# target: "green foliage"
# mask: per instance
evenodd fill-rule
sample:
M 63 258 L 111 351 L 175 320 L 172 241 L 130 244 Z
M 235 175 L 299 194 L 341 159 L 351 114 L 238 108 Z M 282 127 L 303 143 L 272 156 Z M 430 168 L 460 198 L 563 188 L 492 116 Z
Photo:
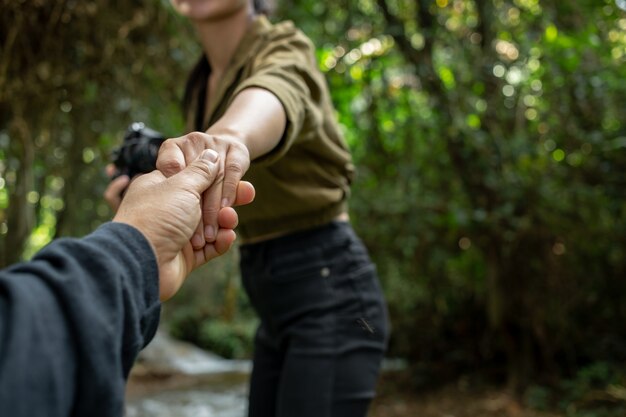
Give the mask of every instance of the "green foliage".
M 232 358 L 236 359 L 245 358 L 250 358 L 252 355 L 253 336 L 255 327 L 249 322 L 231 323 L 209 320 L 204 320 L 200 325 L 198 345 L 226 358 Z
M 185 286 L 165 307 L 163 321 L 173 336 L 193 343 L 224 357 L 236 359 L 251 357 L 254 332 L 258 322 L 255 317 L 243 292 L 238 289 L 236 264 L 232 253 L 216 260 L 214 264 L 197 270 L 189 277 Z M 228 293 L 236 293 L 236 299 L 229 299 Z
M 547 387 L 536 385 L 531 385 L 526 389 L 525 396 L 525 401 L 528 406 L 533 409 L 538 410 L 547 410 L 552 407 L 551 402 L 551 390 Z
M 167 320 L 171 335 L 179 339 L 191 342 L 202 348 L 215 353 L 225 358 L 232 359 L 250 358 L 252 354 L 253 339 L 256 321 L 250 320 L 231 322 L 224 321 L 220 318 L 199 314 L 197 308 L 180 308 Z
M 540 410 L 559 409 L 568 417 L 614 417 L 623 416 L 626 412 L 626 376 L 625 369 L 620 364 L 605 362 L 594 362 L 581 368 L 570 378 L 562 380 L 558 385 L 546 386 L 533 385 L 526 390 L 525 397 L 526 403 L 529 407 Z
M 591 360 L 626 359 L 626 334 L 622 325 L 626 317 L 620 295 L 625 293 L 626 259 L 625 183 L 623 173 L 626 167 L 623 139 L 626 132 L 626 64 L 626 15 L 614 2 L 460 1 L 400 1 L 340 2 L 328 4 L 303 0 L 281 12 L 286 13 L 322 47 L 319 56 L 359 171 L 351 204 L 352 218 L 378 264 L 389 303 L 394 330 L 390 354 L 408 356 L 416 362 L 435 362 L 458 369 L 474 369 L 476 363 L 502 365 L 502 373 L 513 387 L 523 387 L 538 374 L 579 367 Z M 333 25 L 316 25 L 319 20 L 335 20 Z
M 0 171 L 2 198 L 0 209 L 0 266 L 28 257 L 55 236 L 85 234 L 112 215 L 101 197 L 106 184 L 104 165 L 108 163 L 111 148 L 121 140 L 121 135 L 131 121 L 141 120 L 167 133 L 180 131 L 182 120 L 177 106 L 178 96 L 182 86 L 170 73 L 184 72 L 192 63 L 189 57 L 196 49 L 195 43 L 186 41 L 189 31 L 170 9 L 155 2 L 136 0 L 125 2 L 94 1 L 86 3 L 51 1 L 17 2 L 1 0 L 0 23 Z
M 193 272 L 177 295 L 164 306 L 163 321 L 173 336 L 193 343 L 227 358 L 251 358 L 254 332 L 258 322 L 243 291 L 239 287 L 236 251 L 232 251 Z
M 563 390 L 568 393 L 568 397 L 563 400 L 566 404 L 574 401 L 581 400 L 592 391 L 604 389 L 611 385 L 615 384 L 619 382 L 617 370 L 610 364 L 606 362 L 595 362 L 580 369 L 572 379 L 563 381 L 561 385 Z

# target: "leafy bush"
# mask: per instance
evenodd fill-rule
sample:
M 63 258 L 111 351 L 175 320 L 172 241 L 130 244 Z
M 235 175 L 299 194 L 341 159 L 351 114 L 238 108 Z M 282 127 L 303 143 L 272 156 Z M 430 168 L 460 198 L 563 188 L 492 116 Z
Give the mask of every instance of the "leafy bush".
M 228 359 L 240 359 L 252 357 L 254 335 L 257 322 L 251 319 L 243 321 L 225 321 L 221 318 L 200 313 L 202 312 L 194 306 L 190 308 L 177 308 L 167 321 L 167 326 L 172 336 L 182 340 L 188 341 L 202 348 Z

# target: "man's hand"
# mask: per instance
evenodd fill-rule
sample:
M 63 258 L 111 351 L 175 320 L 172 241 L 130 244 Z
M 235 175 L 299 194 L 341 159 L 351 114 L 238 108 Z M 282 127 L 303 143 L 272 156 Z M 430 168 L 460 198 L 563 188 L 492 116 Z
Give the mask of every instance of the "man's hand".
M 230 207 L 221 208 L 216 214 L 219 230 L 213 242 L 198 248 L 192 247 L 190 240 L 202 216 L 201 205 L 203 193 L 213 185 L 219 172 L 219 156 L 215 151 L 207 150 L 199 153 L 200 157 L 187 166 L 184 170 L 166 179 L 162 173 L 157 171 L 137 177 L 130 185 L 112 221 L 130 224 L 142 232 L 151 244 L 157 257 L 160 276 L 160 298 L 165 301 L 176 293 L 189 273 L 195 268 L 224 253 L 230 248 L 236 237 L 234 231 L 238 220 L 236 212 Z M 248 204 L 254 199 L 254 189 L 250 183 L 241 181 L 236 188 L 233 200 L 234 205 Z

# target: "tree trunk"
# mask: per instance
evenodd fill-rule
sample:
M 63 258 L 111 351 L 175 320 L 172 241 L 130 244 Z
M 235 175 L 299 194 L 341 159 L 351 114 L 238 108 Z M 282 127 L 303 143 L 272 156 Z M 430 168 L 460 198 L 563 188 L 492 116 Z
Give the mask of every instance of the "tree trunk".
M 12 120 L 9 129 L 11 154 L 16 155 L 19 161 L 19 165 L 15 172 L 15 183 L 9 192 L 9 204 L 7 212 L 7 223 L 8 227 L 4 242 L 0 267 L 5 267 L 21 260 L 25 246 L 34 226 L 35 211 L 34 206 L 28 202 L 28 193 L 34 189 L 34 174 L 33 170 L 34 154 L 34 146 L 32 138 L 32 130 L 21 116 L 18 110 Z

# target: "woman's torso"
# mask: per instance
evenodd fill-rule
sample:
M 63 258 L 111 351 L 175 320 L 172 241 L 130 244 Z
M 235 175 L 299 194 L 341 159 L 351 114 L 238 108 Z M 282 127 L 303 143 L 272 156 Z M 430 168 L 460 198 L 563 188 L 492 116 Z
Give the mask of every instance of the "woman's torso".
M 206 88 L 197 87 L 195 102 L 188 114 L 188 130 L 205 130 L 220 117 L 238 92 L 248 87 L 262 87 L 274 93 L 283 105 L 288 120 L 285 134 L 278 146 L 269 153 L 253 161 L 244 179 L 253 183 L 257 191 L 254 203 L 237 208 L 240 220 L 238 234 L 243 242 L 255 242 L 322 225 L 337 219 L 347 220 L 347 201 L 354 169 L 351 161 L 351 157 L 336 120 L 327 85 L 323 75 L 318 69 L 312 43 L 289 22 L 273 25 L 260 16 L 253 24 L 239 46 L 216 91 L 206 94 Z M 207 95 L 213 99 L 207 103 L 203 101 Z

